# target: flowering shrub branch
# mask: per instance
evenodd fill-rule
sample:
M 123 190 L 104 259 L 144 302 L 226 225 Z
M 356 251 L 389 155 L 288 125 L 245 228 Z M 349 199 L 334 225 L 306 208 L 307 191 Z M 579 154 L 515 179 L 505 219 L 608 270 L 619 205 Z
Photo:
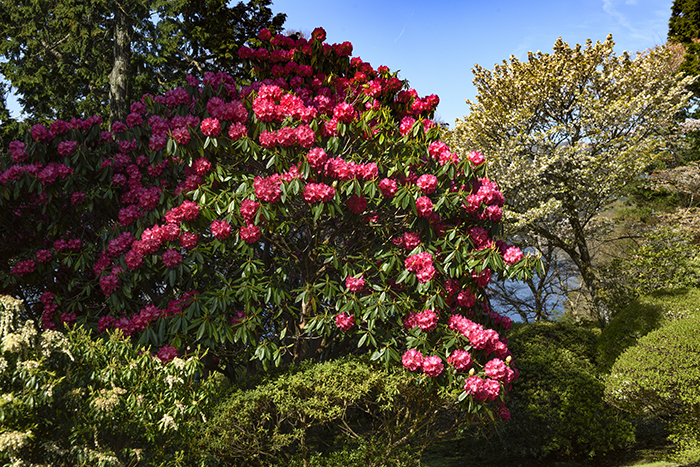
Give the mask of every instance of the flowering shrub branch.
M 243 87 L 224 74 L 205 74 L 202 81 L 190 76 L 187 86 L 133 102 L 128 118 L 103 131 L 99 118 L 37 125 L 2 158 L 0 198 L 1 226 L 0 281 L 3 291 L 24 298 L 45 330 L 76 322 L 101 332 L 117 329 L 140 342 L 162 348 L 166 360 L 190 346 L 207 346 L 230 376 L 256 359 L 265 367 L 309 359 L 328 360 L 344 354 L 371 352 L 374 361 L 398 362 L 473 401 L 494 400 L 515 376 L 501 332 L 511 321 L 491 310 L 484 288 L 494 274 L 519 279 L 531 273 L 536 260 L 497 240 L 503 197 L 486 175 L 486 165 L 479 153 L 459 160 L 439 138 L 439 128 L 430 120 L 438 103 L 437 96 L 420 97 L 385 66 L 376 69 L 351 54 L 351 44 L 326 44 L 319 28 L 309 41 L 261 32 L 261 48 L 240 48 L 240 56 L 253 64 L 256 81 Z M 473 379 L 465 386 L 467 371 L 477 372 L 487 389 Z

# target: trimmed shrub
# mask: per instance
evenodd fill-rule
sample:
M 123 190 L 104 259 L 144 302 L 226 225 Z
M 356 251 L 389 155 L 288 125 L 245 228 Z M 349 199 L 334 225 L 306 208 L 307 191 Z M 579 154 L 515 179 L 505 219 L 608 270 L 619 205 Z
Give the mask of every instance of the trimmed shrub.
M 475 422 L 474 417 L 459 411 L 453 398 L 444 393 L 428 395 L 425 378 L 394 368 L 388 369 L 370 362 L 368 358 L 347 357 L 317 365 L 307 361 L 280 374 L 269 376 L 253 389 L 235 389 L 214 409 L 212 418 L 201 426 L 193 449 L 207 454 L 212 462 L 234 466 L 241 465 L 262 466 L 275 465 L 354 466 L 419 465 L 421 452 L 435 440 L 452 435 L 468 422 Z
M 601 369 L 607 372 L 611 369 L 616 359 L 627 349 L 635 345 L 639 339 L 668 322 L 675 320 L 698 315 L 700 311 L 700 289 L 694 288 L 687 289 L 661 290 L 649 295 L 638 298 L 613 318 L 609 324 L 603 330 L 597 343 L 597 358 Z

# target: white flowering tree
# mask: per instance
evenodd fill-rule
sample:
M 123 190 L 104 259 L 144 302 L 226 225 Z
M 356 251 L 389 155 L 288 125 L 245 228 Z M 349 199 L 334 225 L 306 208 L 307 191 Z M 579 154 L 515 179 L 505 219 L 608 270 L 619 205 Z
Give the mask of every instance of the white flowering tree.
M 467 101 L 471 111 L 463 120 L 459 120 L 449 142 L 452 148 L 467 152 L 478 148 L 490 161 L 490 175 L 499 185 L 506 199 L 504 214 L 506 227 L 513 238 L 536 239 L 554 247 L 574 264 L 601 323 L 605 325 L 606 313 L 598 304 L 596 279 L 591 250 L 591 241 L 598 225 L 596 218 L 627 183 L 635 179 L 656 157 L 663 144 L 660 132 L 669 126 L 674 115 L 687 103 L 689 96 L 686 87 L 693 81 L 676 73 L 675 53 L 666 47 L 659 47 L 633 57 L 626 52 L 619 56 L 614 53 L 612 36 L 604 41 L 571 47 L 559 38 L 556 42 L 552 53 L 529 52 L 527 62 L 513 57 L 489 70 L 476 65 L 474 82 L 478 91 L 476 102 Z

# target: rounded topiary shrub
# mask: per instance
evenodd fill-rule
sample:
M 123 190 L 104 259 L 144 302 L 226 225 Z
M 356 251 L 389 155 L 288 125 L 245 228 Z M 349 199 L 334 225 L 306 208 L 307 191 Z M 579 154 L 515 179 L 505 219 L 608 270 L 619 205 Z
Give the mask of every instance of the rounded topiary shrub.
M 268 375 L 256 386 L 248 389 L 236 387 L 211 411 L 212 417 L 200 425 L 199 434 L 193 438 L 192 449 L 218 465 L 245 465 L 258 466 L 281 465 L 349 466 L 418 465 L 422 451 L 435 440 L 453 435 L 457 429 L 472 422 L 472 416 L 459 409 L 447 392 L 439 391 L 427 397 L 426 388 L 415 375 L 395 367 L 386 368 L 364 357 L 349 356 L 337 360 L 316 364 L 308 361 L 275 374 Z
M 668 322 L 698 314 L 698 304 L 700 300 L 700 289 L 694 288 L 683 288 L 685 289 L 660 290 L 649 295 L 637 298 L 621 312 L 614 316 L 610 323 L 602 331 L 597 343 L 597 360 L 602 369 L 608 371 L 613 365 L 618 357 L 627 349 L 635 345 L 639 339 Z

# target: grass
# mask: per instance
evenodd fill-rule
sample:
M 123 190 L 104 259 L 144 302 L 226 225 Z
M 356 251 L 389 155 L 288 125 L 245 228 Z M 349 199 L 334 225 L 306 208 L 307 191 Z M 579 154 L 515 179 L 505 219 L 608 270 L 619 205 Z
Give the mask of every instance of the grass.
M 684 465 L 669 461 L 673 453 L 674 447 L 667 439 L 667 432 L 657 423 L 639 424 L 637 431 L 637 442 L 626 449 L 621 449 L 606 455 L 589 458 L 555 458 L 547 459 L 525 458 L 503 458 L 495 451 L 491 459 L 484 458 L 485 453 L 479 453 L 479 460 L 460 449 L 459 442 L 440 444 L 436 447 L 427 451 L 421 462 L 421 467 L 700 467 L 700 463 Z

